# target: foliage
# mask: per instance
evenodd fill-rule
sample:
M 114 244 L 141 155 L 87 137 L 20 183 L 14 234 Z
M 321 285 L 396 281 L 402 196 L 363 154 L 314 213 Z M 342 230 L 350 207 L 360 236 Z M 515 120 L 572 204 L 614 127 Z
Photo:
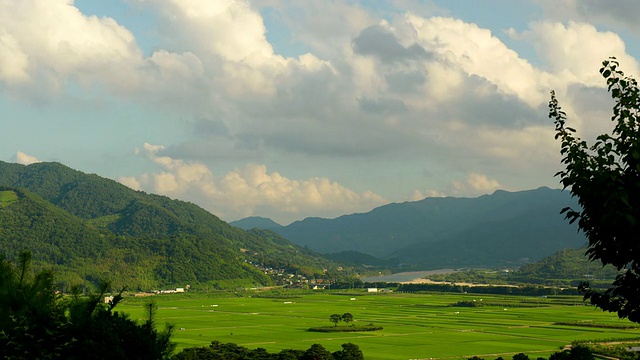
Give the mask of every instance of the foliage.
M 163 332 L 156 331 L 152 316 L 142 324 L 138 324 L 126 315 L 112 310 L 123 297 L 117 295 L 107 305 L 102 301 L 109 285 L 104 283 L 99 293 L 83 296 L 77 290 L 72 296 L 64 298 L 56 293 L 53 272 L 49 270 L 44 270 L 31 274 L 31 253 L 22 252 L 17 266 L 4 259 L 0 259 L 0 356 L 4 359 L 81 359 L 125 358 L 130 359 L 168 359 L 175 346 L 169 341 L 173 330 L 170 326 Z
M 603 328 L 608 329 L 636 329 L 640 328 L 640 326 L 632 324 L 603 324 L 588 322 L 576 321 L 571 322 L 554 322 L 553 325 L 579 326 L 581 327 Z
M 513 355 L 512 359 L 515 360 L 529 360 L 529 356 L 523 353 L 518 353 L 514 355 Z
M 259 348 L 251 350 L 233 343 L 222 343 L 218 341 L 212 341 L 209 347 L 202 347 L 186 348 L 172 358 L 176 360 L 282 360 L 360 360 L 364 359 L 363 353 L 358 346 L 352 343 L 348 343 L 342 344 L 342 349 L 332 353 L 319 344 L 313 344 L 306 350 L 301 350 L 285 349 L 275 354 L 268 353 L 265 349 Z
M 308 331 L 315 332 L 363 332 L 376 331 L 383 330 L 383 327 L 374 325 L 372 323 L 368 325 L 354 325 L 347 327 L 342 327 L 344 326 L 339 327 L 335 326 L 309 328 Z
M 342 319 L 341 315 L 337 314 L 331 314 L 330 317 L 330 321 L 332 322 L 337 326 L 338 324 Z
M 550 287 L 534 285 L 510 286 L 474 286 L 450 284 L 432 284 L 426 283 L 422 284 L 416 283 L 407 283 L 398 285 L 397 291 L 404 292 L 424 292 L 429 291 L 434 292 L 457 293 L 492 294 L 515 295 L 540 296 L 561 294 L 570 295 L 577 295 L 578 293 L 576 289 L 567 288 L 563 289 L 550 288 Z
M 348 324 L 349 323 L 353 321 L 354 321 L 353 315 L 352 314 L 347 312 L 348 313 L 344 313 L 341 317 L 342 321 L 343 321 Z
M 462 300 L 455 303 L 451 304 L 452 307 L 482 307 L 483 305 L 483 303 L 482 302 L 478 302 L 474 300 Z
M 342 346 L 342 350 L 337 351 L 333 353 L 333 358 L 336 360 L 360 360 L 364 359 L 363 353 L 357 345 L 352 343 L 347 343 L 340 345 Z
M 553 280 L 557 281 L 566 280 L 584 280 L 586 276 L 599 279 L 614 279 L 618 272 L 613 266 L 605 266 L 588 260 L 584 255 L 585 249 L 581 248 L 579 249 L 564 249 L 556 253 L 537 262 L 524 265 L 515 272 L 511 273 L 507 276 L 508 280 L 527 282 L 536 279 L 547 279 L 546 284 L 549 285 Z
M 556 127 L 556 139 L 560 139 L 562 160 L 567 169 L 557 173 L 564 188 L 569 188 L 572 195 L 578 198 L 580 209 L 565 208 L 566 218 L 572 223 L 577 221 L 580 229 L 585 233 L 589 242 L 587 254 L 591 260 L 597 260 L 604 265 L 612 264 L 618 270 L 624 270 L 606 291 L 602 292 L 591 288 L 587 282 L 579 286 L 586 300 L 606 311 L 617 312 L 618 316 L 640 323 L 640 298 L 638 294 L 640 286 L 640 234 L 640 92 L 636 80 L 626 76 L 618 69 L 619 63 L 613 58 L 603 62 L 600 72 L 606 80 L 608 89 L 615 103 L 611 120 L 615 124 L 611 134 L 600 134 L 592 146 L 575 135 L 576 130 L 566 125 L 566 113 L 562 111 L 553 91 L 549 105 L 549 117 L 554 119 Z

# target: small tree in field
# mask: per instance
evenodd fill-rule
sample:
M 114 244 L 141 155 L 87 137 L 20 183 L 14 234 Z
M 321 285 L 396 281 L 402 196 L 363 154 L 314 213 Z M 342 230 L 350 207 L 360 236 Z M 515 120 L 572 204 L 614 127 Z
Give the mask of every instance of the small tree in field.
M 337 328 L 338 323 L 342 320 L 342 317 L 338 314 L 334 314 L 330 315 L 330 321 L 334 323 Z
M 614 57 L 604 62 L 600 72 L 606 80 L 608 90 L 615 102 L 611 119 L 615 125 L 612 133 L 599 135 L 591 147 L 584 141 L 576 137 L 574 129 L 566 126 L 566 114 L 561 109 L 553 91 L 549 105 L 549 117 L 553 118 L 556 126 L 556 139 L 560 139 L 562 160 L 567 169 L 555 175 L 560 176 L 562 185 L 578 198 L 581 209 L 564 208 L 563 212 L 571 223 L 578 221 L 579 229 L 584 232 L 588 240 L 588 248 L 586 253 L 591 260 L 598 260 L 604 265 L 612 264 L 621 272 L 609 288 L 603 292 L 591 288 L 588 283 L 583 283 L 578 287 L 584 294 L 584 299 L 605 311 L 616 312 L 620 318 L 627 318 L 634 322 L 640 322 L 640 92 L 636 80 L 626 76 L 618 68 L 619 64 Z
M 348 324 L 349 323 L 353 321 L 353 315 L 350 313 L 344 313 L 341 317 L 342 321 L 343 321 Z

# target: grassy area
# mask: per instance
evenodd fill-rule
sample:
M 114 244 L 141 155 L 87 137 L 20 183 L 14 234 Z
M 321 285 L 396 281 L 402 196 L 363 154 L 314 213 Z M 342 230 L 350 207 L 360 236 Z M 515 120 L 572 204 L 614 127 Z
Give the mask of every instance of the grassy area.
M 208 295 L 186 294 L 155 296 L 159 306 L 158 324 L 169 322 L 176 326 L 174 338 L 179 348 L 208 345 L 211 340 L 234 343 L 251 348 L 261 347 L 273 352 L 286 348 L 307 349 L 312 343 L 319 343 L 332 352 L 338 350 L 343 343 L 350 342 L 358 344 L 368 360 L 382 359 L 467 358 L 475 355 L 489 359 L 501 356 L 506 359 L 520 352 L 528 353 L 530 358 L 545 357 L 575 340 L 627 339 L 640 337 L 640 329 L 623 329 L 620 324 L 632 325 L 630 321 L 618 319 L 615 314 L 605 313 L 590 306 L 582 306 L 579 297 L 551 297 L 547 298 L 484 296 L 465 294 L 381 294 L 353 293 L 341 295 L 337 293 L 320 293 L 302 296 L 292 291 L 290 298 L 236 297 L 213 297 Z M 329 315 L 351 312 L 357 325 L 375 324 L 384 327 L 382 331 L 355 333 L 320 333 L 307 331 L 310 327 L 330 326 Z M 127 298 L 117 309 L 131 314 L 133 318 L 142 319 L 142 299 Z M 456 301 L 483 301 L 480 307 L 451 307 Z M 609 327 L 587 327 L 578 325 L 585 322 L 613 326 Z
M 5 207 L 17 201 L 18 201 L 18 197 L 16 193 L 12 191 L 0 191 L 0 207 Z

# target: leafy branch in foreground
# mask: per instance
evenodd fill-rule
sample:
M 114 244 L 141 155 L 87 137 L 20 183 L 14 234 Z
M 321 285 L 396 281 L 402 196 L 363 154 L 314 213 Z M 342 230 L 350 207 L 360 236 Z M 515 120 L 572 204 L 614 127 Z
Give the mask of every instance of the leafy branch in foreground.
M 554 92 L 549 103 L 549 117 L 554 119 L 556 133 L 555 138 L 561 141 L 562 162 L 567 168 L 557 173 L 564 188 L 569 189 L 572 195 L 577 198 L 581 209 L 566 208 L 561 211 L 571 223 L 576 222 L 589 241 L 586 253 L 590 259 L 599 261 L 604 265 L 612 264 L 620 273 L 608 289 L 603 292 L 591 288 L 588 283 L 583 283 L 578 287 L 584 294 L 584 298 L 603 310 L 617 313 L 620 318 L 626 318 L 635 322 L 640 322 L 640 229 L 640 94 L 637 81 L 618 70 L 619 64 L 614 58 L 604 61 L 600 72 L 606 80 L 608 90 L 615 103 L 611 120 L 615 125 L 611 133 L 599 135 L 591 146 L 575 135 L 576 130 L 566 125 L 566 114 L 559 105 Z

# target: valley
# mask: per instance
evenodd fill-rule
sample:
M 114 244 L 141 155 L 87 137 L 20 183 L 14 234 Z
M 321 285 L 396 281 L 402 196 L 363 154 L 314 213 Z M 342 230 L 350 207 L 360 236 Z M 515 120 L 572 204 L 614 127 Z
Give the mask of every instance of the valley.
M 573 203 L 565 192 L 544 188 L 520 192 L 499 192 L 477 198 L 429 198 L 419 201 L 383 206 L 365 214 L 346 215 L 335 219 L 310 218 L 284 227 L 264 217 L 229 224 L 192 203 L 132 190 L 110 179 L 77 171 L 58 163 L 42 163 L 26 166 L 0 162 L 0 254 L 14 262 L 22 251 L 30 251 L 35 270 L 52 270 L 56 278 L 55 288 L 63 294 L 79 289 L 90 294 L 108 281 L 112 295 L 123 289 L 146 297 L 126 296 L 116 309 L 143 321 L 142 305 L 151 297 L 158 306 L 157 324 L 174 324 L 173 338 L 179 349 L 210 344 L 213 340 L 276 352 L 286 349 L 306 349 L 318 342 L 334 353 L 346 342 L 356 343 L 369 359 L 505 357 L 521 352 L 544 357 L 575 341 L 640 338 L 640 330 L 627 321 L 584 305 L 575 288 L 580 281 L 591 280 L 594 286 L 609 284 L 618 272 L 589 262 L 584 255 L 585 238 L 563 220 L 558 210 Z M 357 326 L 371 324 L 384 329 L 370 332 L 318 333 L 306 330 L 330 325 L 329 315 L 351 313 Z M 159 289 L 181 289 L 164 295 Z M 464 284 L 483 285 L 481 290 Z M 367 288 L 386 290 L 370 293 Z
M 213 294 L 199 294 L 193 293 L 157 296 L 159 325 L 168 322 L 177 327 L 173 337 L 179 348 L 208 345 L 211 341 L 230 342 L 252 349 L 260 347 L 275 352 L 285 349 L 305 349 L 314 343 L 319 343 L 332 352 L 340 349 L 340 345 L 347 342 L 356 343 L 369 360 L 408 359 L 466 359 L 477 356 L 493 360 L 499 356 L 508 359 L 522 351 L 532 358 L 546 357 L 575 341 L 640 340 L 640 328 L 632 322 L 584 305 L 579 296 L 549 296 L 545 297 L 431 293 L 383 293 L 371 294 L 361 291 L 319 291 L 232 292 Z M 353 333 L 319 333 L 306 331 L 311 327 L 330 325 L 329 314 L 353 313 L 354 324 L 373 324 L 384 327 L 382 331 Z M 142 319 L 142 299 L 126 298 L 119 310 L 127 312 L 135 318 Z M 452 305 L 466 301 L 484 304 L 477 307 L 457 307 Z

